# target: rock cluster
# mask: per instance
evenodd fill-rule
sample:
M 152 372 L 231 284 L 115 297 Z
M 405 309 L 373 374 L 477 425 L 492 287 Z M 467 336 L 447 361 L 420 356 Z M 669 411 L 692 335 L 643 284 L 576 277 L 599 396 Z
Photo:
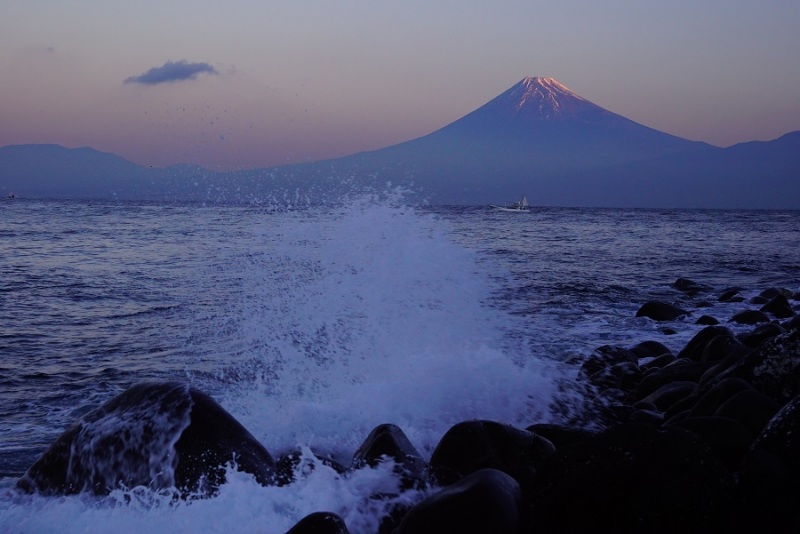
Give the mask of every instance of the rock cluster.
M 497 533 L 797 531 L 800 527 L 800 389 L 800 321 L 792 306 L 799 296 L 774 288 L 751 300 L 759 309 L 743 310 L 732 317 L 738 333 L 708 315 L 698 324 L 705 325 L 676 355 L 660 342 L 649 341 L 629 347 L 601 346 L 581 362 L 572 386 L 581 392 L 581 404 L 558 424 L 534 423 L 524 429 L 493 421 L 477 420 L 456 423 L 443 436 L 427 462 L 398 426 L 386 423 L 372 430 L 347 467 L 327 457 L 319 460 L 340 472 L 393 460 L 402 488 L 425 488 L 430 496 L 412 507 L 396 506 L 381 522 L 381 533 L 488 532 Z M 246 461 L 240 468 L 255 475 L 262 484 L 291 484 L 303 456 L 295 450 L 274 461 L 225 411 L 200 392 L 188 390 L 192 403 L 191 420 L 176 442 L 175 485 L 187 491 L 212 493 L 222 480 L 217 464 L 244 447 Z M 82 426 L 65 433 L 19 482 L 23 490 L 56 493 L 105 489 L 92 480 L 63 484 L 70 463 L 66 453 Z M 289 531 L 293 534 L 349 532 L 343 518 L 322 510 L 304 518 Z M 672 304 L 646 303 L 638 315 L 668 322 L 692 314 Z M 115 413 L 162 385 L 150 385 L 121 396 L 99 410 L 104 414 Z M 710 292 L 709 287 L 681 278 L 674 287 L 693 296 Z M 737 287 L 718 296 L 724 302 L 744 302 Z M 204 486 L 197 481 L 210 479 L 214 484 Z

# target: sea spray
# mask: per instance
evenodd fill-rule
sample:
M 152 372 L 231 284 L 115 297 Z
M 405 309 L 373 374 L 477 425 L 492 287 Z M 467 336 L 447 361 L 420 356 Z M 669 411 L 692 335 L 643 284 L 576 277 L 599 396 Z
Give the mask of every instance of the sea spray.
M 417 503 L 429 493 L 424 490 L 410 490 L 400 493 L 391 461 L 374 467 L 365 467 L 342 476 L 320 462 L 289 486 L 262 487 L 249 475 L 229 469 L 226 475 L 228 481 L 214 498 L 184 501 L 177 500 L 168 492 L 157 492 L 141 487 L 116 490 L 102 500 L 85 494 L 59 498 L 30 495 L 24 497 L 4 495 L 0 503 L 0 528 L 5 532 L 57 532 L 65 534 L 84 532 L 117 532 L 122 534 L 148 532 L 202 532 L 225 534 L 237 532 L 285 532 L 306 515 L 321 510 L 333 511 L 345 519 L 352 533 L 376 532 L 380 519 L 396 505 Z M 386 497 L 379 499 L 371 497 L 380 494 Z
M 273 452 L 299 445 L 309 445 L 347 458 L 376 425 L 389 422 L 399 425 L 420 450 L 430 452 L 447 428 L 460 420 L 485 417 L 523 426 L 546 419 L 555 370 L 528 354 L 519 353 L 524 344 L 509 339 L 507 332 L 515 318 L 487 306 L 492 276 L 473 251 L 453 242 L 447 223 L 436 216 L 391 203 L 364 201 L 333 209 L 323 215 L 301 212 L 276 224 L 266 219 L 240 272 L 245 286 L 238 336 L 248 355 L 223 373 L 225 381 L 235 376 L 238 384 L 223 391 L 224 403 Z

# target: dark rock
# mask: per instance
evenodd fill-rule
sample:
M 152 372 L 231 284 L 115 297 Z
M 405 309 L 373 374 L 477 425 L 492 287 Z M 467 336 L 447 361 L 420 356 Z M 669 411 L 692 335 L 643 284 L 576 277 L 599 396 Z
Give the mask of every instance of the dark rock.
M 297 471 L 306 475 L 312 473 L 317 463 L 324 465 L 331 468 L 341 475 L 347 471 L 346 467 L 332 458 L 328 456 L 311 453 L 314 457 L 310 457 L 297 448 L 281 455 L 276 464 L 276 470 L 275 481 L 277 485 L 282 486 L 295 482 Z
M 382 424 L 374 429 L 354 454 L 353 467 L 358 468 L 369 465 L 374 467 L 385 458 L 390 458 L 406 473 L 415 477 L 421 477 L 426 465 L 425 461 L 400 428 L 392 424 Z
M 641 410 L 658 411 L 657 407 L 651 402 L 647 402 L 640 400 L 635 402 L 632 406 L 633 406 L 635 410 Z
M 448 532 L 514 534 L 519 533 L 521 518 L 521 494 L 519 485 L 514 479 L 501 471 L 493 469 L 481 469 L 465 477 L 458 482 L 432 495 L 415 506 L 406 514 L 395 533 L 400 534 L 439 534 Z
M 724 291 L 719 297 L 719 302 L 740 302 L 744 300 L 744 298 L 738 295 L 742 288 L 734 287 L 736 288 L 731 288 Z M 734 300 L 737 296 L 739 300 Z
M 587 532 L 723 532 L 733 504 L 734 488 L 733 477 L 720 463 L 702 440 L 691 433 L 675 429 L 660 431 L 648 425 L 626 424 L 609 430 L 567 449 L 559 450 L 541 470 L 532 507 L 531 524 L 536 526 L 535 532 L 562 533 Z
M 697 386 L 695 389 L 686 396 L 675 401 L 664 413 L 664 418 L 666 422 L 682 412 L 690 412 L 695 406 L 701 395 Z
M 658 389 L 666 384 L 677 381 L 698 382 L 703 373 L 709 368 L 711 364 L 700 362 L 694 362 L 682 359 L 678 359 L 671 364 L 643 377 L 640 383 L 630 394 L 628 398 L 632 403 L 643 399 Z
M 331 512 L 315 512 L 306 516 L 290 529 L 286 534 L 349 534 L 349 531 L 344 520 L 336 514 Z
M 685 381 L 671 381 L 658 388 L 658 389 L 641 400 L 646 403 L 651 403 L 655 405 L 659 411 L 665 412 L 674 404 L 680 400 L 690 395 L 695 389 L 697 385 L 695 382 Z
M 740 378 L 731 377 L 718 381 L 703 389 L 702 393 L 691 410 L 691 414 L 693 417 L 713 415 L 721 405 L 733 396 L 738 393 L 745 390 L 753 390 L 752 386 L 747 382 Z
M 595 415 L 595 422 L 604 428 L 616 426 L 628 422 L 633 414 L 636 410 L 632 405 L 622 402 L 614 402 L 606 405 L 598 405 Z
M 649 301 L 640 307 L 636 314 L 636 317 L 647 317 L 655 321 L 671 321 L 689 314 L 689 312 L 669 303 L 658 301 Z
M 763 312 L 755 310 L 745 310 L 734 315 L 729 321 L 741 324 L 754 325 L 760 323 L 769 322 L 769 317 Z
M 719 324 L 719 320 L 711 316 L 707 315 L 702 315 L 702 316 L 698 318 L 695 324 L 704 325 L 717 325 Z
M 224 472 L 219 466 L 234 462 L 237 470 L 252 474 L 261 485 L 273 484 L 274 468 L 274 460 L 265 448 L 248 431 L 209 396 L 191 387 L 189 391 L 193 405 L 191 409 L 191 422 L 174 445 L 177 455 L 178 463 L 175 469 L 175 481 L 178 488 L 209 493 L 214 493 L 219 485 L 225 482 Z
M 788 298 L 793 298 L 793 292 L 785 288 L 771 287 L 761 292 L 758 296 L 767 301 L 768 301 L 776 297 L 781 296 Z
M 717 362 L 723 360 L 729 355 L 739 350 L 742 346 L 738 339 L 732 338 L 725 336 L 717 336 L 709 341 L 701 353 L 700 358 L 700 362 Z
M 675 361 L 675 356 L 671 354 L 664 354 L 645 363 L 640 365 L 640 369 L 645 372 L 648 372 L 654 369 L 659 369 L 664 367 Z
M 790 320 L 784 323 L 783 326 L 786 330 L 800 329 L 800 315 L 796 315 Z
M 639 423 L 654 426 L 660 426 L 664 421 L 664 413 L 655 410 L 643 409 L 636 409 L 630 417 L 630 423 Z
M 792 330 L 788 332 L 766 340 L 757 348 L 745 356 L 738 362 L 719 374 L 719 379 L 731 376 L 741 378 L 751 384 L 757 390 L 780 404 L 786 403 L 800 393 L 800 330 Z
M 690 417 L 691 415 L 689 410 L 683 410 L 683 411 L 672 413 L 668 416 L 665 414 L 663 427 L 667 427 L 674 426 L 678 422 L 682 421 Z
M 649 340 L 640 343 L 629 349 L 638 359 L 660 357 L 664 355 L 672 355 L 670 349 L 661 343 L 656 341 Z
M 581 366 L 579 372 L 579 376 L 586 379 L 607 368 L 619 363 L 628 362 L 637 364 L 638 360 L 634 354 L 626 349 L 619 347 L 607 345 L 596 348 L 586 359 Z
M 782 295 L 777 295 L 770 300 L 760 308 L 761 312 L 772 314 L 775 317 L 782 319 L 793 317 L 795 313 L 791 305 L 786 297 Z
M 743 464 L 744 458 L 754 439 L 748 430 L 739 422 L 735 420 L 716 416 L 701 416 L 697 417 L 688 417 L 664 426 L 679 428 L 693 432 L 707 443 L 719 460 L 731 471 L 739 471 Z
M 690 279 L 682 278 L 678 278 L 672 285 L 672 287 L 680 291 L 691 294 L 695 294 L 699 292 L 706 291 L 710 290 L 710 287 L 696 282 Z
M 800 483 L 800 397 L 795 397 L 780 409 L 770 420 L 754 442 L 753 447 L 770 453 L 781 459 L 791 470 Z
M 738 335 L 737 338 L 742 344 L 748 347 L 755 348 L 767 339 L 777 336 L 785 332 L 785 329 L 778 324 L 769 322 L 770 323 L 764 323 L 758 326 L 750 332 Z
M 608 405 L 616 403 L 622 403 L 626 397 L 626 393 L 620 389 L 616 388 L 607 388 L 594 397 L 593 401 L 598 404 Z
M 703 386 L 707 384 L 712 383 L 720 376 L 727 376 L 726 374 L 731 369 L 738 365 L 750 351 L 743 346 L 736 349 L 721 360 L 717 362 L 715 362 L 704 372 L 699 381 L 699 385 Z
M 749 523 L 772 532 L 783 532 L 796 531 L 797 503 L 800 499 L 800 397 L 796 397 L 784 406 L 769 422 L 755 441 L 746 459 L 742 479 L 742 492 L 748 505 L 746 509 L 750 512 L 746 517 Z
M 169 383 L 148 383 L 134 386 L 86 415 L 57 439 L 17 483 L 25 491 L 56 495 L 71 494 L 86 491 L 103 494 L 120 487 L 146 486 L 155 489 L 178 488 L 185 497 L 191 494 L 213 494 L 225 480 L 225 465 L 235 463 L 236 469 L 252 474 L 261 485 L 273 483 L 274 461 L 264 447 L 237 421 L 205 393 L 181 384 Z
M 487 468 L 498 469 L 516 478 L 521 484 L 534 476 L 537 468 L 555 451 L 554 445 L 543 437 L 531 432 L 496 422 L 475 420 L 459 423 L 450 428 L 439 442 L 430 459 L 430 468 L 436 480 L 443 485 L 453 484 L 463 477 L 478 470 Z
M 769 421 L 781 407 L 777 402 L 753 389 L 747 389 L 737 393 L 724 402 L 714 413 L 718 416 L 730 418 L 739 422 L 754 436 L 759 435 Z
M 602 369 L 588 378 L 590 383 L 600 388 L 619 388 L 627 390 L 633 388 L 638 383 L 641 378 L 642 374 L 637 364 L 626 361 Z
M 526 430 L 543 437 L 552 443 L 556 449 L 577 443 L 595 435 L 593 431 L 556 424 L 541 423 L 528 426 Z
M 726 327 L 722 326 L 710 326 L 703 329 L 695 335 L 679 353 L 677 358 L 685 358 L 697 362 L 704 360 L 704 353 L 710 342 L 716 338 L 721 337 L 735 341 L 735 337 L 732 331 Z

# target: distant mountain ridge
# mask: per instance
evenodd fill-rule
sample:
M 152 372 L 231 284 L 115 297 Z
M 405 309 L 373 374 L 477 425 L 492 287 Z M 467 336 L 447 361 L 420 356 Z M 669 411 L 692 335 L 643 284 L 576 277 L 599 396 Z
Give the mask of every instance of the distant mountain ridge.
M 637 123 L 605 109 L 580 96 L 552 78 L 527 77 L 469 114 L 427 135 L 385 148 L 324 161 L 218 174 L 189 164 L 156 169 L 142 167 L 116 156 L 87 148 L 71 149 L 49 145 L 19 145 L 0 148 L 0 188 L 16 192 L 19 196 L 251 202 L 304 197 L 326 198 L 358 189 L 380 190 L 388 183 L 409 187 L 417 193 L 408 200 L 438 204 L 473 204 L 503 203 L 525 192 L 533 205 L 621 207 L 800 208 L 800 132 L 791 132 L 773 141 L 742 143 L 725 149 L 681 138 Z

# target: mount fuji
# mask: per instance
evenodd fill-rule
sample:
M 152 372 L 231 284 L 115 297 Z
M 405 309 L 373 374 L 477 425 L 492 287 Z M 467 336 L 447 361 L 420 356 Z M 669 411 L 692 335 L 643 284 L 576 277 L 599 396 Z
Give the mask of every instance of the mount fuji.
M 758 208 L 800 207 L 800 136 L 791 134 L 743 152 L 740 145 L 725 149 L 667 134 L 640 124 L 605 109 L 580 96 L 551 77 L 527 77 L 476 110 L 431 134 L 400 144 L 327 162 L 325 167 L 345 174 L 354 172 L 402 183 L 411 181 L 431 203 L 473 204 L 503 203 L 525 193 L 534 205 L 630 207 L 681 207 Z

